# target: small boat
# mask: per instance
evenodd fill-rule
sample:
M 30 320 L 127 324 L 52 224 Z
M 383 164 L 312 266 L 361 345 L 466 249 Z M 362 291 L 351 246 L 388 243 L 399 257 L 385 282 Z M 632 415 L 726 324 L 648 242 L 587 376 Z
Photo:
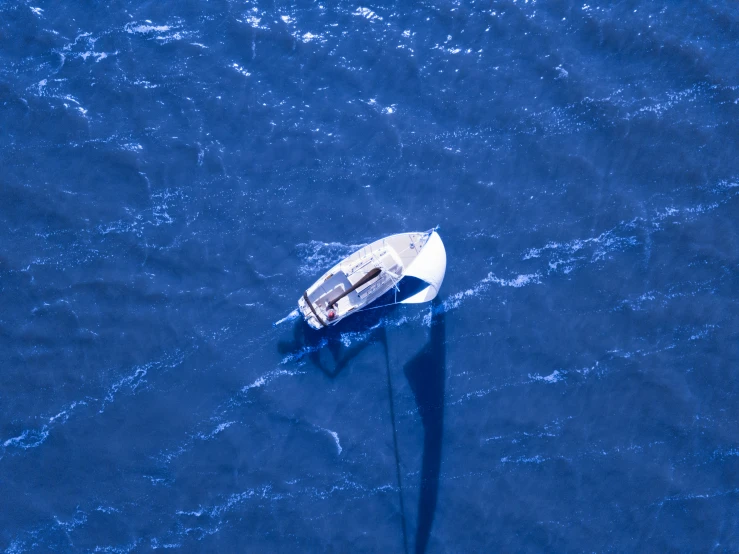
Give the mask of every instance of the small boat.
M 444 278 L 446 267 L 446 252 L 438 233 L 435 229 L 425 232 L 402 233 L 383 238 L 363 247 L 335 265 L 306 290 L 298 302 L 298 310 L 312 328 L 319 329 L 334 325 L 344 318 L 365 308 L 387 294 L 387 302 L 377 306 L 401 303 L 420 303 L 432 300 L 437 294 Z

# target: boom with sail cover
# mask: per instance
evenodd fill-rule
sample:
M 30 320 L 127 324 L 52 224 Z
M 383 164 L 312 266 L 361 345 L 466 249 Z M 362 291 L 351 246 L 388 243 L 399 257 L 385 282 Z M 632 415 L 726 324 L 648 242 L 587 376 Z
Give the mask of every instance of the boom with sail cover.
M 373 279 L 379 276 L 382 270 L 376 267 L 371 270 L 355 284 L 349 289 L 333 300 L 329 302 L 328 307 L 331 308 L 340 300 L 352 292 L 360 288 L 367 283 Z

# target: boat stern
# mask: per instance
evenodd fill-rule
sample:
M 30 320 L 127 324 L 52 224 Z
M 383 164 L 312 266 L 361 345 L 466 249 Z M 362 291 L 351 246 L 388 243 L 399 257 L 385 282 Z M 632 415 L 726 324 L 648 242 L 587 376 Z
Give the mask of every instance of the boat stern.
M 318 330 L 327 326 L 323 314 L 320 313 L 320 308 L 313 306 L 307 298 L 305 293 L 298 301 L 298 307 L 306 323 L 312 328 Z

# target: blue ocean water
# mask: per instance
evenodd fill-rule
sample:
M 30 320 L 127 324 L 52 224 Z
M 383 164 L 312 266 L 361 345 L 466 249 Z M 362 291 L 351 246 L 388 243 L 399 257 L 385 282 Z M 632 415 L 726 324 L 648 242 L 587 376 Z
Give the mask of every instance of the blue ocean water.
M 713 0 L 585 2 L 534 0 L 357 3 L 192 1 L 72 3 L 33 0 L 0 4 L 0 551 L 144 552 L 161 549 L 212 552 L 382 552 L 739 551 L 738 307 L 739 279 L 739 3 Z M 272 328 L 320 273 L 362 244 L 393 233 L 425 230 L 438 224 L 449 255 L 446 278 L 437 302 L 360 313 L 326 332 L 313 332 L 299 320 Z

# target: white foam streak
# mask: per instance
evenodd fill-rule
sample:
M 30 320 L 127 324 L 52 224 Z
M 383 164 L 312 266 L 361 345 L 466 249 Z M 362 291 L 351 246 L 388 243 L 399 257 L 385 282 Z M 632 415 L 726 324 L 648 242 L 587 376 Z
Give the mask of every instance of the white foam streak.
M 237 72 L 246 77 L 250 76 L 252 74 L 251 73 L 236 63 L 233 63 L 231 67 L 237 71 Z
M 379 16 L 373 11 L 368 8 L 364 7 L 358 7 L 352 15 L 363 17 L 368 20 L 373 21 L 381 21 L 384 19 Z
M 570 255 L 577 253 L 590 245 L 595 247 L 591 256 L 591 261 L 597 261 L 605 258 L 607 253 L 615 249 L 627 246 L 634 246 L 637 242 L 635 236 L 629 236 L 625 237 L 616 235 L 615 231 L 622 225 L 629 227 L 633 227 L 633 222 L 628 224 L 620 224 L 620 225 L 602 233 L 598 236 L 585 239 L 575 239 L 566 243 L 550 242 L 544 246 L 539 248 L 531 248 L 524 255 L 522 260 L 528 260 L 539 257 L 546 251 L 560 251 Z
M 457 308 L 465 299 L 476 296 L 487 289 L 492 284 L 496 284 L 503 287 L 521 288 L 530 284 L 541 284 L 541 274 L 537 272 L 532 274 L 520 274 L 513 278 L 509 279 L 502 279 L 490 272 L 487 276 L 480 281 L 473 287 L 464 291 L 453 294 L 444 301 L 443 306 L 444 311 L 446 311 Z
M 541 381 L 549 383 L 555 383 L 564 379 L 564 374 L 557 369 L 550 374 L 546 376 L 534 375 L 529 374 L 529 378 L 533 381 Z
M 370 494 L 383 494 L 392 492 L 397 489 L 391 485 L 387 484 L 371 488 L 366 487 L 344 476 L 343 479 L 323 489 L 318 489 L 314 487 L 296 491 L 274 492 L 272 484 L 267 484 L 257 488 L 248 489 L 242 492 L 229 495 L 222 504 L 218 504 L 208 508 L 200 506 L 197 510 L 187 511 L 176 511 L 178 516 L 201 519 L 205 517 L 220 520 L 225 515 L 250 500 L 263 500 L 276 501 L 289 500 L 295 497 L 310 497 L 320 500 L 328 499 L 337 493 L 352 492 L 358 493 L 360 499 Z
M 154 32 L 160 33 L 165 32 L 171 30 L 171 27 L 167 25 L 152 25 L 150 21 L 147 21 L 148 24 L 142 24 L 130 23 L 125 26 L 125 31 L 130 34 L 146 34 Z
M 450 403 L 450 405 L 457 405 L 475 398 L 481 398 L 499 390 L 511 387 L 517 387 L 530 385 L 536 383 L 544 383 L 550 385 L 565 381 L 568 376 L 572 374 L 586 377 L 591 373 L 601 373 L 605 370 L 600 366 L 600 362 L 595 362 L 594 366 L 577 369 L 557 369 L 546 375 L 527 374 L 527 379 L 518 382 L 508 383 L 492 386 L 488 388 L 470 392 Z
M 209 440 L 213 438 L 235 423 L 235 421 L 227 421 L 229 422 L 220 423 L 211 433 L 207 434 L 202 433 L 198 433 L 198 438 L 202 440 Z
M 305 356 L 311 353 L 318 351 L 327 345 L 328 341 L 324 338 L 316 346 L 310 347 L 305 347 L 296 353 L 287 355 L 281 360 L 280 365 L 284 365 L 290 362 L 297 361 L 301 359 Z
M 297 245 L 298 255 L 303 262 L 297 271 L 304 275 L 317 275 L 328 269 L 341 260 L 364 246 L 363 244 L 351 244 L 349 245 L 338 242 L 333 242 L 327 243 L 313 240 L 308 243 L 302 243 Z
M 680 502 L 688 500 L 706 500 L 731 495 L 739 494 L 739 488 L 735 488 L 722 491 L 715 491 L 704 493 L 696 493 L 692 494 L 678 495 L 667 497 L 658 503 L 659 506 L 663 506 L 665 502 Z
M 532 457 L 521 457 L 513 459 L 509 457 L 502 457 L 500 462 L 504 464 L 508 463 L 527 464 L 539 464 L 545 461 L 549 460 L 549 458 L 546 458 L 539 455 L 536 455 Z
M 184 356 L 181 352 L 177 351 L 175 353 L 164 360 L 150 362 L 136 367 L 133 372 L 121 378 L 110 386 L 100 408 L 99 413 L 103 413 L 107 405 L 113 402 L 116 396 L 121 389 L 128 389 L 135 394 L 139 388 L 146 383 L 146 377 L 149 371 L 153 369 L 172 368 L 180 364 L 184 360 Z
M 151 20 L 146 20 L 142 23 L 138 22 L 130 22 L 124 26 L 125 33 L 139 35 L 146 37 L 150 40 L 156 40 L 163 44 L 182 39 L 193 34 L 192 32 L 179 31 L 176 29 L 181 28 L 181 24 L 174 27 L 170 25 L 159 25 L 153 24 Z
M 246 393 L 250 390 L 262 387 L 279 377 L 284 376 L 292 376 L 304 374 L 304 372 L 286 370 L 284 369 L 276 369 L 258 378 L 250 384 L 241 389 L 242 393 Z
M 337 450 L 337 455 L 341 455 L 343 449 L 342 448 L 340 442 L 339 437 L 337 433 L 331 430 L 321 427 L 316 426 L 318 429 L 327 433 L 332 437 L 335 443 Z
M 45 441 L 49 434 L 46 425 L 41 430 L 25 430 L 18 436 L 6 440 L 2 445 L 6 448 L 13 446 L 25 449 L 33 448 L 39 446 Z
M 37 447 L 44 443 L 53 428 L 57 425 L 62 425 L 67 422 L 73 410 L 78 407 L 87 405 L 87 401 L 75 401 L 70 404 L 62 408 L 56 415 L 49 417 L 47 423 L 36 429 L 26 429 L 19 435 L 6 440 L 2 444 L 3 449 L 13 447 L 25 450 Z

